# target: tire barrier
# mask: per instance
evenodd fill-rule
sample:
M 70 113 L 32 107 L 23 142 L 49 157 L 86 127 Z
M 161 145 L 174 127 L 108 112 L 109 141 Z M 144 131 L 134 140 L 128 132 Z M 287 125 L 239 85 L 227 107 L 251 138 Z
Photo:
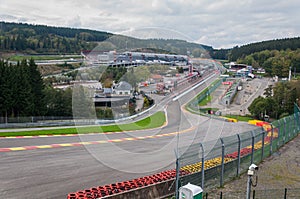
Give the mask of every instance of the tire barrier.
M 81 191 L 77 191 L 76 193 L 69 193 L 67 197 L 69 199 L 94 199 L 109 196 L 127 191 L 132 190 L 139 188 L 144 187 L 169 180 L 171 179 L 175 179 L 176 175 L 176 171 L 174 168 L 173 170 L 169 170 L 165 171 L 152 175 L 139 178 L 128 181 L 120 182 L 115 183 L 97 187 L 92 187 L 92 188 Z M 182 171 L 181 170 L 180 175 L 185 175 L 189 173 L 186 171 Z
M 193 173 L 202 171 L 201 170 L 202 164 L 203 163 L 199 162 L 194 164 L 184 166 L 180 169 L 183 171 L 189 173 Z M 221 157 L 216 157 L 218 158 L 209 159 L 211 160 L 206 160 L 204 163 L 204 170 L 221 165 L 221 161 L 222 161 Z M 224 159 L 224 163 L 230 162 L 234 159 L 230 157 L 225 157 Z
M 266 130 L 268 132 L 266 137 L 264 139 L 264 145 L 267 145 L 271 143 L 271 139 L 275 140 L 278 136 L 278 130 L 276 127 L 273 132 L 273 137 L 272 135 L 271 128 L 269 124 L 263 126 L 264 130 Z M 241 149 L 240 154 L 241 158 L 242 157 L 251 153 L 252 151 L 252 146 L 248 146 L 246 147 Z M 228 154 L 224 157 L 226 157 L 234 159 L 238 158 L 238 152 L 234 152 L 230 154 Z M 258 150 L 262 148 L 262 141 L 259 141 L 254 144 L 254 150 Z
M 256 120 L 255 123 L 258 126 L 262 126 L 267 133 L 267 135 L 264 139 L 264 145 L 266 145 L 270 144 L 271 139 L 275 140 L 278 136 L 278 129 L 276 128 L 273 129 L 273 136 L 271 130 L 272 130 L 270 125 L 269 123 Z M 187 165 L 181 168 L 181 170 L 191 173 L 200 172 L 201 170 L 202 163 L 198 161 L 198 163 Z M 204 161 L 204 170 L 221 165 L 221 161 L 222 161 L 221 157 L 217 157 L 212 159 Z M 230 154 L 225 155 L 224 162 L 225 163 L 232 161 L 238 158 L 238 153 L 237 151 Z M 252 146 L 250 145 L 240 150 L 240 156 L 242 157 L 252 153 Z M 254 150 L 258 150 L 262 148 L 262 141 L 259 141 L 254 144 Z
M 171 180 L 174 180 L 176 176 L 176 169 L 161 172 L 156 174 L 135 179 L 127 181 L 95 187 L 73 193 L 68 193 L 67 199 L 87 199 L 108 198 L 113 195 L 120 194 L 131 191 L 146 187 Z M 264 145 L 267 145 L 271 143 L 271 139 L 275 139 L 278 138 L 278 129 L 274 127 L 273 132 L 269 123 L 259 121 L 251 122 L 251 123 L 262 127 L 267 133 L 264 139 Z M 179 176 L 182 176 L 198 172 L 200 172 L 202 167 L 201 161 L 196 163 L 192 164 L 181 167 Z M 212 168 L 221 165 L 222 161 L 222 157 L 215 157 L 215 158 L 204 161 L 204 170 Z M 232 153 L 224 155 L 224 163 L 230 162 L 238 158 L 238 151 Z M 252 145 L 245 147 L 240 150 L 240 156 L 242 157 L 252 153 Z M 262 141 L 260 140 L 254 144 L 254 150 L 258 150 L 262 148 Z
M 269 126 L 271 125 L 267 122 L 259 120 L 250 120 L 249 119 L 248 124 L 259 126 Z
M 239 121 L 238 120 L 233 118 L 221 117 L 222 118 L 227 122 L 231 122 L 235 123 Z

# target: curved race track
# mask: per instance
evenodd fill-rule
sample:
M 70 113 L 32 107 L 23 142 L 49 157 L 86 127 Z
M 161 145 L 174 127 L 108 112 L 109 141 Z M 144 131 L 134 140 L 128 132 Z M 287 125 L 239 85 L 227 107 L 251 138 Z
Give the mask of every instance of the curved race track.
M 197 142 L 217 139 L 218 137 L 230 135 L 246 131 L 250 129 L 255 128 L 245 123 L 230 123 L 201 116 L 194 115 L 181 110 L 183 105 L 217 77 L 213 77 L 205 84 L 201 85 L 185 95 L 174 101 L 172 100 L 176 94 L 167 97 L 157 105 L 154 111 L 165 108 L 168 118 L 168 125 L 157 129 L 129 132 L 108 134 L 86 135 L 61 137 L 27 138 L 10 139 L 4 138 L 0 139 L 0 148 L 4 148 L 30 146 L 73 143 L 81 142 L 102 141 L 98 143 L 82 146 L 69 146 L 54 148 L 50 148 L 4 152 L 0 152 L 0 198 L 16 199 L 21 198 L 66 198 L 68 193 L 95 186 L 127 180 L 151 174 L 175 167 L 175 159 L 174 150 L 177 146 L 177 140 L 179 147 L 188 145 Z

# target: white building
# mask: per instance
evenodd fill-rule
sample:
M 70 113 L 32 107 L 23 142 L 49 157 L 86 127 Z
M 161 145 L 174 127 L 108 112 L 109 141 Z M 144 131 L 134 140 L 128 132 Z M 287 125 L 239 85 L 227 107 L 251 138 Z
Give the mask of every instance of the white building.
M 113 86 L 113 94 L 120 95 L 130 95 L 132 93 L 133 89 L 131 85 L 128 82 L 122 81 L 117 84 Z

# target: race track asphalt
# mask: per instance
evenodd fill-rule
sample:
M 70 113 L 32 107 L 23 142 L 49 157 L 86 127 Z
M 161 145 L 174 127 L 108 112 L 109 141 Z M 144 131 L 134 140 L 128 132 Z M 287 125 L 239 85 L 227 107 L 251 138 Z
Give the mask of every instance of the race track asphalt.
M 110 134 L 88 135 L 61 137 L 33 138 L 5 139 L 0 139 L 0 148 L 17 147 L 40 145 L 97 141 L 105 141 L 115 139 L 123 140 L 119 142 L 111 142 L 81 146 L 64 147 L 16 151 L 4 152 L 0 152 L 0 198 L 12 199 L 57 198 L 66 198 L 68 193 L 88 188 L 136 178 L 166 170 L 175 168 L 175 156 L 174 151 L 177 147 L 177 142 L 179 147 L 183 147 L 195 143 L 213 140 L 222 137 L 251 130 L 255 128 L 245 123 L 230 123 L 202 116 L 195 115 L 182 111 L 181 107 L 198 92 L 206 87 L 202 85 L 178 100 L 173 102 L 171 96 L 165 101 L 166 109 L 168 120 L 168 125 L 164 127 L 150 130 Z

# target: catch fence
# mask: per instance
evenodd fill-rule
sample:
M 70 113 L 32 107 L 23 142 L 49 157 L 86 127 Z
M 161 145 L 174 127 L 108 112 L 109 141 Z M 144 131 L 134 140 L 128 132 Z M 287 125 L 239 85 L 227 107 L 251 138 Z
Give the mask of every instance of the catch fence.
M 300 112 L 295 112 L 294 114 L 279 120 L 275 121 L 270 124 L 262 122 L 257 125 L 261 126 L 254 130 L 230 136 L 217 139 L 209 142 L 193 144 L 187 148 L 181 148 L 179 149 L 177 172 L 183 172 L 186 174 L 178 177 L 176 180 L 179 187 L 189 183 L 200 186 L 205 190 L 215 187 L 223 187 L 225 182 L 227 182 L 239 176 L 243 173 L 247 171 L 249 166 L 253 163 L 258 164 L 267 157 L 268 157 L 275 152 L 282 146 L 297 136 L 300 130 Z

